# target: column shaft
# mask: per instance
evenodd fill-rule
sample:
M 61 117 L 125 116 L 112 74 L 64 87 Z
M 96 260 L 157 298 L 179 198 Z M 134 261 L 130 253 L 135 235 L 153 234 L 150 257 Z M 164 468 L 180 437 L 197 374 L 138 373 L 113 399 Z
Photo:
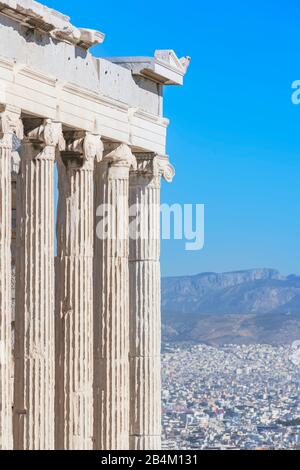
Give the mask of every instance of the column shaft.
M 139 171 L 140 161 L 138 157 L 138 171 L 130 173 L 130 206 L 132 211 L 131 226 L 135 231 L 130 239 L 130 360 L 130 449 L 160 449 L 161 421 L 161 395 L 160 360 L 161 326 L 160 313 L 160 266 L 159 262 L 160 242 L 159 218 L 160 192 L 160 176 L 154 176 L 152 172 Z
M 55 152 L 61 133 L 61 125 L 48 120 L 42 125 L 28 132 L 21 151 L 21 166 L 17 184 L 17 223 L 19 228 L 17 240 L 16 289 L 15 349 L 14 425 L 14 445 L 16 449 L 41 450 L 54 448 L 54 174 Z
M 12 151 L 13 133 L 17 134 L 21 139 L 22 135 L 22 125 L 19 117 L 20 113 L 15 109 L 6 106 L 1 108 L 0 119 L 0 450 L 7 450 L 12 449 L 13 445 L 12 430 L 12 408 L 13 404 L 12 395 L 12 331 L 11 327 L 12 317 L 11 270 L 11 213 L 12 209 L 11 182 Z
M 12 361 L 11 372 L 11 382 L 12 404 L 14 400 L 13 398 L 14 382 L 14 356 L 15 316 L 16 304 L 15 300 L 16 292 L 16 246 L 17 224 L 16 218 L 17 198 L 17 178 L 19 171 L 19 167 L 20 157 L 18 151 L 20 147 L 20 140 L 13 136 L 12 159 L 12 167 L 11 174 L 12 182 L 11 186 L 12 204 L 12 217 L 11 226 L 12 228 L 11 233 L 12 237 L 11 242 L 11 297 L 12 337 L 12 356 L 11 363 Z
M 97 169 L 96 182 L 96 207 L 98 216 L 103 216 L 105 212 L 108 231 L 105 236 L 103 229 L 98 224 L 95 241 L 95 330 L 94 334 L 95 376 L 95 388 L 94 392 L 95 406 L 95 448 L 103 450 L 123 450 L 129 448 L 129 309 L 128 231 L 129 217 L 128 213 L 129 169 L 135 161 L 127 145 L 120 145 L 110 151 Z
M 0 395 L 1 408 L 0 409 L 0 450 L 9 449 L 12 447 L 12 412 L 11 389 L 11 382 L 10 378 L 11 370 L 10 364 L 11 348 L 11 255 L 10 250 L 11 228 L 11 192 L 10 188 L 11 182 L 10 178 L 11 170 L 11 136 L 5 136 L 0 141 L 0 203 L 1 205 L 0 214 L 0 295 Z
M 129 258 L 130 280 L 130 442 L 130 448 L 136 450 L 159 450 L 161 446 L 161 335 L 160 255 L 160 177 L 172 178 L 172 170 L 166 158 L 159 158 L 150 154 L 137 154 L 137 170 L 130 173 L 130 253 Z
M 87 155 L 79 155 L 72 151 L 63 153 L 63 158 L 59 165 L 59 195 L 57 229 L 58 254 L 56 268 L 56 383 L 56 448 L 75 450 L 93 448 L 93 253 L 94 231 L 94 153 Z M 75 146 L 78 151 L 78 145 L 84 153 L 84 139 L 80 139 L 67 146 L 71 148 Z M 90 134 L 85 140 L 96 138 Z M 98 147 L 102 143 L 98 137 Z

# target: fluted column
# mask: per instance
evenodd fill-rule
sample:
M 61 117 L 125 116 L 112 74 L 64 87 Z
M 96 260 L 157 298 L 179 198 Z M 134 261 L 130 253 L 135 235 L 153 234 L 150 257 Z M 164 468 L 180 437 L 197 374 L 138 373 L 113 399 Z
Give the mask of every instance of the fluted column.
M 130 448 L 137 450 L 159 450 L 161 446 L 161 324 L 160 289 L 160 180 L 162 175 L 166 180 L 171 181 L 174 175 L 174 171 L 166 157 L 160 157 L 150 154 L 136 154 L 137 162 L 137 170 L 130 173 L 130 247 L 129 263 L 130 277 L 130 422 Z
M 96 204 L 97 226 L 95 242 L 95 281 L 94 338 L 95 376 L 94 391 L 95 408 L 94 425 L 95 448 L 102 450 L 129 449 L 129 313 L 128 226 L 129 222 L 128 209 L 129 185 L 129 169 L 135 165 L 135 160 L 128 146 L 115 144 L 107 147 L 104 160 L 97 166 L 96 179 Z
M 42 124 L 38 119 L 24 121 L 26 137 L 21 150 L 21 166 L 17 184 L 17 222 L 18 226 L 16 278 L 15 360 L 14 415 L 14 445 L 16 449 L 54 449 L 54 443 L 54 169 L 56 148 L 63 149 L 62 124 L 46 120 Z
M 18 138 L 22 138 L 22 124 L 20 120 L 20 111 L 10 106 L 0 106 L 0 450 L 5 450 L 12 449 L 13 445 L 12 430 L 12 370 L 12 331 L 11 326 L 12 318 L 11 303 L 12 305 L 11 286 L 11 213 L 12 209 L 11 188 L 11 167 L 13 136 L 15 133 Z
M 11 288 L 12 290 L 11 295 L 12 323 L 11 321 L 12 329 L 12 356 L 11 360 L 12 364 L 11 369 L 11 384 L 12 404 L 14 401 L 14 369 L 15 371 L 14 362 L 14 347 L 15 343 L 14 339 L 15 335 L 15 322 L 16 300 L 16 249 L 17 227 L 16 213 L 17 205 L 17 180 L 20 168 L 20 157 L 19 153 L 21 145 L 21 136 L 23 139 L 23 128 L 20 136 L 13 135 L 11 176 L 12 180 L 11 190 L 12 200 L 12 214 L 11 233 L 12 237 L 11 242 Z
M 94 224 L 94 159 L 100 161 L 102 157 L 102 143 L 99 136 L 90 134 L 72 133 L 66 136 L 67 150 L 61 154 L 58 166 L 59 180 L 59 195 L 57 225 L 57 233 L 58 253 L 56 263 L 56 397 L 55 404 L 56 426 L 56 448 L 74 450 L 93 449 L 93 262 Z

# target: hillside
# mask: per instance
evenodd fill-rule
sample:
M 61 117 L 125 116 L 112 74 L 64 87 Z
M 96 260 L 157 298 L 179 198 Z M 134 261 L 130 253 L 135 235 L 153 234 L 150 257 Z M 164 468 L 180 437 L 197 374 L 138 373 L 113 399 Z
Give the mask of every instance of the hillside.
M 289 343 L 296 339 L 300 339 L 300 276 L 283 276 L 278 271 L 271 269 L 257 269 L 226 273 L 203 273 L 193 276 L 186 276 L 162 279 L 162 301 L 163 339 L 168 340 L 184 341 L 189 340 L 204 342 L 211 344 L 222 344 L 227 342 L 240 343 Z

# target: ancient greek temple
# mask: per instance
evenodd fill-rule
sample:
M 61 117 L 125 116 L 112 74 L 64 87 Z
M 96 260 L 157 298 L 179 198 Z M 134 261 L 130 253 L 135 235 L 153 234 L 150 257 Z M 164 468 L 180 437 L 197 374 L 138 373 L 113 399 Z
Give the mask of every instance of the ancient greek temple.
M 188 57 L 179 60 L 173 50 L 157 50 L 152 57 L 95 58 L 88 49 L 104 41 L 104 33 L 73 27 L 68 17 L 31 0 L 0 0 L 0 343 L 0 449 L 94 449 L 98 450 L 131 449 L 159 449 L 161 436 L 160 331 L 160 180 L 172 181 L 174 170 L 166 153 L 166 135 L 168 120 L 163 117 L 163 87 L 169 85 L 181 85 L 189 63 Z M 103 229 L 105 211 L 107 226 Z

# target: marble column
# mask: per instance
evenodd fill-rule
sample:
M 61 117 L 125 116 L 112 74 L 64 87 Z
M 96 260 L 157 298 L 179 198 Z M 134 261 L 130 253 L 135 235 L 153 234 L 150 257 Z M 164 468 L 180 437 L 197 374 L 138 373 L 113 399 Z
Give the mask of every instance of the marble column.
M 94 275 L 95 283 L 94 333 L 95 380 L 94 385 L 94 400 L 95 404 L 94 423 L 95 449 L 106 450 L 123 450 L 129 449 L 129 295 L 129 280 L 128 257 L 129 252 L 128 233 L 129 219 L 128 208 L 129 186 L 129 171 L 131 167 L 135 167 L 136 162 L 129 147 L 124 144 L 114 144 L 106 147 L 104 161 L 97 165 L 96 178 L 96 226 Z
M 136 450 L 159 450 L 161 446 L 161 320 L 160 293 L 160 181 L 162 175 L 166 180 L 171 181 L 174 175 L 174 170 L 166 157 L 160 157 L 147 153 L 145 154 L 136 154 L 137 162 L 137 170 L 130 173 L 130 251 L 129 260 L 130 282 L 130 424 L 130 448 Z
M 67 145 L 66 151 L 61 153 L 58 165 L 59 181 L 59 195 L 57 225 L 57 237 L 58 251 L 56 263 L 56 389 L 55 410 L 56 420 L 55 431 L 56 449 L 81 450 L 93 449 L 93 263 L 94 225 L 94 160 L 101 161 L 103 148 L 100 136 L 87 133 L 65 133 Z
M 16 272 L 15 355 L 14 418 L 14 445 L 16 449 L 41 450 L 54 448 L 54 169 L 56 150 L 64 148 L 61 124 L 47 119 L 42 122 L 38 119 L 24 120 L 25 136 L 21 151 L 21 166 L 17 184 L 17 222 L 18 226 Z
M 22 140 L 18 136 L 14 134 L 13 137 L 12 153 L 11 182 L 12 208 L 11 241 L 11 291 L 12 289 L 11 295 L 12 323 L 11 321 L 12 329 L 12 351 L 11 364 L 12 362 L 11 371 L 11 382 L 12 404 L 14 401 L 13 393 L 14 395 L 14 350 L 15 325 L 16 295 L 16 250 L 17 228 L 16 214 L 17 204 L 17 180 L 20 168 L 20 156 L 19 152 L 21 147 Z M 23 138 L 22 133 L 21 136 Z
M 12 318 L 11 271 L 11 223 L 12 219 L 11 174 L 12 156 L 13 138 L 15 134 L 19 138 L 23 138 L 23 132 L 22 123 L 20 119 L 20 110 L 10 106 L 1 106 L 0 107 L 0 450 L 7 450 L 12 449 L 13 445 L 12 430 L 12 369 L 12 331 L 11 326 Z

